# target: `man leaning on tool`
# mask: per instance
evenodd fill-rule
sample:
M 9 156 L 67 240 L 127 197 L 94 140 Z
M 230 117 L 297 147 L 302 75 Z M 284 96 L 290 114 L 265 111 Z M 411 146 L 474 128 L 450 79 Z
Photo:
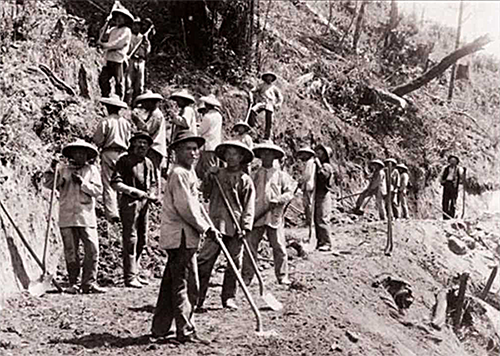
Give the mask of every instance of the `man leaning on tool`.
M 177 133 L 169 149 L 174 149 L 177 161 L 168 177 L 164 194 L 160 241 L 160 246 L 167 251 L 168 259 L 161 284 L 152 324 L 152 337 L 167 337 L 176 335 L 176 339 L 181 343 L 190 342 L 207 342 L 197 335 L 193 321 L 193 313 L 198 297 L 199 282 L 198 277 L 196 253 L 203 235 L 214 240 L 219 232 L 211 228 L 209 224 L 203 217 L 199 201 L 198 180 L 193 168 L 194 163 L 198 157 L 200 147 L 205 143 L 204 139 L 187 130 L 182 130 Z

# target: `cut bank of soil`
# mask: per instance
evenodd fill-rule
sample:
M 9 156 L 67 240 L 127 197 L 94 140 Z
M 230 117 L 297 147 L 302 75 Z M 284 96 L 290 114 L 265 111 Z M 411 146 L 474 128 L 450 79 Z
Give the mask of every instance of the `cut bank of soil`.
M 445 326 L 440 332 L 429 326 L 435 294 L 457 272 L 467 269 L 471 272 L 471 285 L 480 285 L 488 277 L 481 273 L 495 258 L 491 252 L 480 246 L 463 257 L 455 255 L 447 249 L 447 239 L 444 232 L 451 229 L 450 224 L 436 221 L 399 221 L 395 223 L 395 251 L 391 257 L 384 256 L 385 223 L 361 222 L 355 225 L 337 225 L 334 230 L 334 253 L 311 252 L 306 260 L 294 258 L 290 261 L 292 285 L 289 289 L 278 285 L 270 268 L 263 272 L 269 289 L 285 306 L 282 312 L 262 310 L 265 331 L 275 331 L 265 337 L 256 335 L 254 317 L 241 292 L 238 296 L 239 310 L 232 312 L 222 309 L 220 303 L 220 288 L 222 277 L 220 270 L 214 273 L 206 305 L 209 312 L 195 316 L 199 332 L 213 342 L 209 345 L 176 345 L 150 340 L 148 336 L 159 284 L 158 279 L 150 286 L 139 291 L 113 287 L 104 295 L 66 295 L 50 294 L 38 299 L 22 296 L 10 301 L 0 313 L 0 355 L 84 355 L 88 354 L 111 355 L 155 355 L 164 354 L 187 355 L 443 355 L 493 355 L 485 350 L 499 340 L 484 315 L 474 315 L 474 326 L 462 328 L 457 337 L 450 326 Z M 385 275 L 406 280 L 411 286 L 415 300 L 405 314 L 401 314 L 388 303 L 390 296 L 382 287 L 375 288 L 371 284 Z M 476 226 L 483 230 L 498 228 L 500 221 L 493 219 Z M 258 287 L 255 281 L 250 291 L 261 308 L 266 306 L 258 296 Z M 288 232 L 299 237 L 308 232 L 299 229 Z M 498 281 L 493 287 L 498 290 Z

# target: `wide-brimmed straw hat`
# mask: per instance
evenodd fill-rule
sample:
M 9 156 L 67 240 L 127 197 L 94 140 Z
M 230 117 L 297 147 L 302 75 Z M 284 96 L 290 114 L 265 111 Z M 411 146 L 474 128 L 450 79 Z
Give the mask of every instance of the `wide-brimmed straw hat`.
M 327 161 L 329 162 L 333 155 L 333 149 L 330 147 L 323 144 L 318 144 L 320 145 L 316 146 L 315 151 L 318 149 L 322 149 L 326 152 L 327 156 Z
M 379 159 L 374 159 L 369 162 L 370 165 L 378 165 L 383 168 L 384 167 L 384 163 Z
M 297 152 L 297 156 L 301 156 L 305 155 L 311 157 L 311 156 L 315 156 L 315 152 L 309 147 L 303 147 Z
M 460 160 L 457 156 L 452 154 L 453 155 L 449 155 L 448 158 L 448 163 L 452 157 L 453 158 L 454 158 L 458 161 L 456 162 L 460 162 Z
M 395 168 L 403 170 L 408 171 L 408 167 L 404 164 L 403 163 L 396 165 L 396 167 Z
M 220 160 L 226 161 L 225 157 L 225 153 L 227 149 L 231 147 L 239 149 L 243 155 L 243 159 L 241 163 L 242 165 L 250 163 L 254 159 L 254 155 L 252 151 L 244 144 L 239 141 L 230 140 L 232 141 L 227 141 L 220 144 L 215 148 L 215 153 Z
M 184 142 L 192 141 L 196 142 L 199 148 L 205 144 L 205 140 L 203 137 L 195 135 L 194 133 L 188 130 L 181 130 L 175 135 L 173 143 L 169 146 L 169 149 L 171 149 L 175 150 L 179 144 L 183 143 Z
M 129 141 L 130 146 L 131 145 L 133 141 L 137 140 L 138 139 L 143 139 L 147 140 L 149 145 L 151 146 L 152 145 L 154 141 L 153 139 L 147 132 L 143 131 L 136 131 L 132 136 Z
M 116 9 L 115 8 L 112 12 L 112 16 L 113 15 L 116 13 L 117 13 L 121 14 L 125 16 L 132 22 L 134 22 L 135 19 L 131 12 L 126 9 L 126 8 L 121 7 Z
M 189 93 L 187 89 L 183 89 L 179 91 L 173 93 L 170 97 L 171 100 L 175 100 L 177 98 L 182 98 L 192 102 L 193 103 L 195 103 L 195 98 Z
M 93 159 L 97 157 L 98 153 L 98 152 L 97 148 L 93 145 L 83 140 L 79 139 L 74 142 L 68 144 L 62 149 L 62 153 L 65 157 L 69 158 L 73 158 L 73 154 L 74 150 L 79 148 L 81 149 L 85 149 L 88 153 L 88 159 Z
M 272 72 L 268 71 L 266 72 L 265 72 L 261 75 L 261 79 L 264 79 L 265 76 L 270 76 L 272 77 L 272 81 L 275 81 L 277 78 L 276 74 Z
M 285 153 L 283 149 L 277 145 L 271 142 L 266 142 L 258 144 L 253 148 L 253 152 L 256 158 L 261 158 L 262 151 L 266 150 L 270 150 L 274 152 L 277 156 L 276 159 L 280 159 L 284 157 Z
M 121 100 L 120 100 L 119 96 L 115 94 L 111 94 L 109 97 L 105 97 L 100 99 L 100 102 L 106 105 L 109 105 L 126 109 L 128 108 L 128 104 Z
M 217 107 L 221 107 L 222 105 L 218 99 L 213 94 L 209 94 L 211 95 L 201 97 L 200 100 L 200 101 L 213 106 Z
M 390 163 L 394 164 L 393 165 L 393 166 L 397 165 L 397 161 L 393 158 L 389 158 L 384 160 L 384 164 L 387 165 Z
M 233 126 L 233 130 L 234 130 L 238 127 L 244 127 L 248 130 L 251 130 L 251 126 L 246 122 L 244 121 L 240 121 L 238 122 Z
M 146 100 L 163 100 L 163 96 L 157 93 L 153 93 L 152 91 L 148 90 L 142 94 L 138 96 L 137 97 L 135 100 L 136 103 Z

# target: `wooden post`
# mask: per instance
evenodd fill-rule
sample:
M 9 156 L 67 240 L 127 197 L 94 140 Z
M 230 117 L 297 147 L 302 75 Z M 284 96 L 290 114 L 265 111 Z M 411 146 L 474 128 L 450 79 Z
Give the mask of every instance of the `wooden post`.
M 457 50 L 459 46 L 461 35 L 462 20 L 464 3 L 463 0 L 460 1 L 458 19 L 457 32 L 455 46 L 455 50 Z M 452 100 L 454 87 L 455 78 L 456 70 L 456 62 L 452 65 L 451 73 L 449 87 L 448 94 L 448 98 L 447 98 L 449 102 Z
M 385 249 L 385 254 L 389 256 L 393 249 L 393 242 L 392 219 L 392 194 L 391 190 L 392 180 L 392 162 L 388 160 L 387 174 L 386 178 L 387 192 L 387 200 L 388 201 L 384 202 L 387 209 L 387 223 L 388 221 L 387 230 L 387 243 Z
M 447 289 L 443 289 L 436 295 L 436 305 L 433 318 L 431 324 L 431 326 L 440 331 L 446 321 L 447 301 Z
M 465 293 L 468 279 L 469 278 L 469 274 L 465 272 L 461 274 L 460 279 L 460 283 L 458 295 L 457 304 L 453 317 L 453 319 L 454 327 L 459 328 L 461 324 L 462 320 L 463 309 L 465 297 Z
M 495 278 L 498 272 L 498 266 L 495 266 L 492 270 L 487 282 L 482 292 L 481 291 L 480 299 L 485 300 L 487 296 Z

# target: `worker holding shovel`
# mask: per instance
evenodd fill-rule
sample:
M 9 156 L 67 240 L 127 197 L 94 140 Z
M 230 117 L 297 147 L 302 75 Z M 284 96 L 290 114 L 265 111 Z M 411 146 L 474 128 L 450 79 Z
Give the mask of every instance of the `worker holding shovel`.
M 227 164 L 226 168 L 211 167 L 205 178 L 203 186 L 204 195 L 209 197 L 210 203 L 209 216 L 214 225 L 222 234 L 223 243 L 227 248 L 237 268 L 240 270 L 243 253 L 243 240 L 253 228 L 255 201 L 255 188 L 250 176 L 243 172 L 243 168 L 253 160 L 254 156 L 251 150 L 245 145 L 237 141 L 227 141 L 215 147 L 215 155 Z M 215 240 L 206 240 L 198 256 L 198 267 L 200 279 L 200 296 L 197 307 L 201 311 L 207 293 L 210 276 L 214 265 L 221 251 L 221 247 Z M 230 309 L 237 309 L 238 307 L 235 301 L 237 286 L 236 276 L 232 269 L 227 268 L 224 275 L 221 298 L 223 307 Z M 231 214 L 235 214 L 239 227 L 235 226 Z M 229 207 L 225 205 L 224 195 L 228 198 Z
M 316 249 L 323 252 L 331 251 L 330 221 L 331 207 L 331 199 L 330 192 L 332 187 L 333 166 L 329 163 L 333 155 L 333 150 L 328 146 L 321 144 L 316 146 L 314 151 L 316 156 L 315 160 L 316 166 L 315 180 L 316 184 L 314 188 L 314 209 L 313 214 L 314 224 L 317 242 Z
M 199 151 L 205 140 L 189 131 L 185 130 L 178 132 L 170 148 L 175 151 L 176 161 L 168 178 L 164 194 L 160 240 L 160 246 L 166 250 L 168 258 L 161 284 L 152 324 L 152 337 L 176 337 L 179 342 L 208 343 L 204 339 L 199 337 L 192 319 L 194 307 L 198 298 L 198 288 L 199 284 L 196 254 L 203 234 L 208 239 L 217 239 L 220 234 L 216 229 L 212 228 L 207 220 L 203 217 L 199 200 L 198 180 L 194 171 L 194 164 L 199 155 Z
M 256 190 L 255 213 L 255 220 L 253 228 L 247 239 L 254 258 L 257 259 L 258 246 L 265 233 L 273 249 L 273 254 L 275 273 L 277 279 L 280 284 L 288 285 L 291 283 L 288 274 L 288 266 L 285 235 L 284 232 L 284 218 L 283 213 L 285 205 L 293 199 L 294 186 L 292 178 L 285 172 L 273 164 L 275 160 L 283 158 L 285 154 L 281 148 L 273 143 L 268 142 L 262 144 L 256 145 L 253 150 L 256 157 L 262 159 L 262 166 L 252 175 Z M 242 274 L 246 285 L 250 284 L 255 273 L 249 256 L 244 254 Z
M 302 174 L 299 187 L 302 191 L 303 197 L 303 205 L 305 213 L 306 221 L 306 226 L 310 226 L 312 217 L 312 197 L 314 190 L 314 177 L 315 153 L 312 149 L 308 147 L 304 147 L 298 151 L 297 156 L 298 159 L 303 162 L 303 167 Z
M 70 294 L 87 293 L 102 293 L 106 290 L 96 285 L 99 254 L 99 247 L 97 229 L 97 222 L 95 210 L 95 201 L 102 191 L 101 177 L 98 167 L 92 163 L 98 154 L 97 149 L 92 145 L 82 140 L 78 140 L 65 146 L 62 151 L 63 155 L 70 160 L 68 165 L 59 164 L 56 188 L 60 194 L 59 226 L 63 242 L 64 252 L 68 272 L 69 286 L 65 291 Z M 80 274 L 79 244 L 82 240 L 84 247 L 84 253 L 83 272 L 81 284 L 81 290 L 78 284 L 78 278 Z M 45 173 L 45 187 L 52 188 L 55 172 L 51 169 Z

